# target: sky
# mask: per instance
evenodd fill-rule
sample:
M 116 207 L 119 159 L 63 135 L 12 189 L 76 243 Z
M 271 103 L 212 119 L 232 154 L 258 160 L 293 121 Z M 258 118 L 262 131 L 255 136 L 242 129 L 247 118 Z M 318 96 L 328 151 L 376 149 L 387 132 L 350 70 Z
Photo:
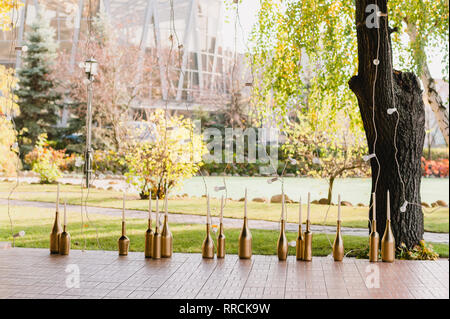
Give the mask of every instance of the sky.
M 243 0 L 239 7 L 239 19 L 241 23 L 237 25 L 237 31 L 238 33 L 236 47 L 239 52 L 246 52 L 246 46 L 243 39 L 247 40 L 252 28 L 256 21 L 258 12 L 260 7 L 260 0 Z M 437 50 L 428 50 L 428 63 L 432 77 L 438 79 L 443 77 L 442 71 L 443 67 L 442 62 L 443 58 L 443 54 Z M 225 22 L 223 29 L 223 42 L 224 46 L 233 49 L 234 47 L 234 41 L 235 25 L 234 21 L 235 13 L 234 11 L 227 11 L 224 15 L 229 17 L 228 22 Z

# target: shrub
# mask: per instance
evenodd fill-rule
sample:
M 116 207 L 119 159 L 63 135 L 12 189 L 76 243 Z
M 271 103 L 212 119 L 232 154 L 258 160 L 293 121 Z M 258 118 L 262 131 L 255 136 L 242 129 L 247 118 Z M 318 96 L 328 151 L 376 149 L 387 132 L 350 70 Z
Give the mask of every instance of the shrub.
M 96 171 L 105 172 L 109 171 L 115 173 L 124 173 L 128 170 L 126 164 L 125 157 L 125 153 L 118 152 L 111 150 L 107 151 L 99 150 L 95 150 L 93 157 L 93 169 Z
M 47 136 L 44 132 L 43 134 L 39 135 L 38 140 L 34 149 L 25 156 L 25 162 L 31 166 L 33 171 L 40 175 L 40 183 L 46 184 L 50 183 L 54 183 L 58 178 L 62 176 L 60 168 L 65 165 L 65 150 L 56 150 L 48 145 Z
M 403 242 L 397 249 L 397 256 L 395 256 L 399 259 L 412 260 L 436 260 L 440 255 L 434 251 L 432 245 L 427 243 L 423 240 L 417 245 L 413 249 L 408 249 Z
M 449 160 L 447 159 L 429 160 L 427 160 L 423 157 L 422 156 L 421 162 L 422 166 L 422 170 L 423 176 L 428 177 L 432 176 L 437 177 L 448 177 L 449 175 Z
M 143 199 L 148 198 L 150 190 L 153 196 L 157 196 L 162 199 L 169 190 L 179 185 L 184 179 L 189 178 L 196 174 L 202 164 L 201 159 L 202 155 L 207 151 L 205 144 L 201 135 L 195 134 L 191 131 L 191 120 L 181 116 L 174 116 L 166 118 L 163 110 L 157 110 L 148 116 L 150 120 L 143 122 L 143 127 L 149 128 L 150 132 L 144 132 L 146 135 L 144 140 L 143 135 L 135 131 L 134 134 L 138 134 L 140 138 L 135 138 L 130 144 L 129 150 L 125 157 L 129 172 L 126 174 L 128 182 L 136 186 L 140 189 L 140 197 Z M 173 128 L 172 130 L 167 130 L 167 126 Z

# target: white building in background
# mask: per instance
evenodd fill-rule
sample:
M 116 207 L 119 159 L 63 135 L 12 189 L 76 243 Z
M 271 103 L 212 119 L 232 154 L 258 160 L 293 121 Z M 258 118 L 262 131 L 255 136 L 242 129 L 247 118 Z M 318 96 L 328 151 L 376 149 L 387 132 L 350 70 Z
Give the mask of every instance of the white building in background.
M 230 89 L 230 69 L 235 60 L 234 52 L 224 49 L 223 44 L 224 4 L 223 0 L 61 0 L 21 0 L 24 4 L 16 14 L 18 21 L 16 30 L 17 46 L 22 44 L 28 29 L 38 12 L 49 21 L 56 32 L 56 38 L 60 50 L 66 50 L 71 53 L 70 65 L 75 68 L 80 61 L 76 61 L 77 48 L 80 42 L 80 35 L 87 34 L 88 19 L 100 12 L 108 18 L 114 28 L 119 32 L 121 41 L 139 46 L 142 51 L 151 50 L 164 51 L 170 47 L 169 37 L 176 31 L 176 36 L 181 46 L 176 48 L 181 54 L 180 64 L 168 67 L 176 74 L 175 79 L 166 79 L 165 66 L 160 63 L 161 86 L 158 90 L 162 96 L 141 99 L 134 107 L 150 109 L 168 106 L 172 110 L 193 110 L 199 108 L 212 111 L 221 108 L 219 101 L 229 101 Z M 21 51 L 14 52 L 14 57 L 10 54 L 13 32 L 0 31 L 0 63 L 18 68 L 21 64 Z M 216 99 L 219 95 L 223 99 Z

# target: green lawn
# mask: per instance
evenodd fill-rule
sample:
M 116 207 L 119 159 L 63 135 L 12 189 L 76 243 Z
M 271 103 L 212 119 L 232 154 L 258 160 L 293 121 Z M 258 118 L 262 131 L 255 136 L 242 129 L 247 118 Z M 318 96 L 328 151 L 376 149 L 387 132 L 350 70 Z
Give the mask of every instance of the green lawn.
M 83 233 L 81 233 L 81 217 L 79 213 L 69 212 L 68 216 L 69 222 L 68 230 L 72 238 L 72 249 L 100 249 L 97 242 L 96 231 L 98 231 L 101 248 L 105 250 L 117 250 L 117 240 L 120 236 L 121 224 L 120 217 L 90 214 L 88 221 L 84 215 L 83 228 Z M 52 227 L 54 216 L 54 211 L 50 209 L 40 208 L 31 209 L 26 207 L 11 206 L 11 214 L 15 232 L 22 230 L 26 232 L 25 236 L 16 240 L 16 247 L 49 248 L 49 235 Z M 174 252 L 201 252 L 201 247 L 205 234 L 205 226 L 196 224 L 169 224 L 174 237 Z M 253 254 L 271 255 L 276 254 L 277 231 L 259 230 L 251 230 L 253 237 Z M 144 251 L 144 236 L 146 228 L 146 219 L 127 219 L 127 234 L 131 240 L 130 251 Z M 324 256 L 331 254 L 331 248 L 328 239 L 333 242 L 333 235 L 319 234 L 315 234 L 313 238 L 313 256 Z M 0 205 L 0 241 L 11 241 L 10 226 L 6 205 Z M 368 246 L 368 237 L 344 236 L 344 243 L 346 251 L 363 249 Z M 227 240 L 226 245 L 228 254 L 237 254 L 239 229 L 226 229 L 225 233 Z M 442 257 L 448 257 L 448 245 L 435 243 L 434 248 Z M 296 237 L 296 233 L 287 233 L 288 240 L 293 241 Z M 289 247 L 289 254 L 295 254 L 295 247 Z
M 11 198 L 16 199 L 50 202 L 56 202 L 56 185 L 50 185 L 28 184 L 24 183 L 19 185 Z M 122 208 L 123 193 L 96 189 L 91 189 L 88 200 L 88 205 L 113 208 Z M 206 210 L 206 201 L 202 197 L 183 200 L 169 200 L 169 211 L 175 213 L 204 215 Z M 248 207 L 248 214 L 250 219 L 276 221 L 280 220 L 280 204 L 273 204 L 249 202 Z M 425 226 L 425 231 L 449 233 L 449 208 L 441 208 L 430 214 L 424 214 Z M 342 214 L 343 226 L 365 228 L 367 227 L 368 207 L 342 207 Z M 337 214 L 337 206 L 330 207 L 326 221 L 325 218 L 328 206 L 322 205 L 311 205 L 311 220 L 313 224 L 322 225 L 335 225 Z M 61 200 L 66 200 L 70 204 L 80 204 L 81 195 L 79 186 L 69 185 L 61 185 Z M 227 201 L 224 213 L 224 217 L 239 218 L 243 217 L 243 202 Z M 147 210 L 148 201 L 139 199 L 138 195 L 128 195 L 127 209 Z M 298 204 L 288 204 L 288 222 L 298 222 Z M 0 182 L 0 198 L 7 198 L 8 193 L 15 183 Z M 217 216 L 221 200 L 211 199 L 212 216 Z M 303 205 L 304 218 L 306 218 L 306 205 Z M 88 193 L 84 190 L 84 197 Z

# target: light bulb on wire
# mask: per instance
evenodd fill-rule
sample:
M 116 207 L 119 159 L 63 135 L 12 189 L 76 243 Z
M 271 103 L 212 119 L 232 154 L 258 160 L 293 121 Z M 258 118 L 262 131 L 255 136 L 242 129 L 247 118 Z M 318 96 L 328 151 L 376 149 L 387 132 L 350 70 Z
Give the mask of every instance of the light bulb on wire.
M 215 188 L 214 186 L 214 191 L 217 192 L 221 191 L 226 189 L 225 186 L 216 186 Z
M 391 115 L 395 112 L 397 112 L 397 110 L 394 106 L 394 108 L 388 108 L 387 110 L 387 114 L 390 115 Z
M 375 157 L 376 155 L 372 153 L 372 154 L 365 155 L 362 157 L 365 162 L 369 161 L 370 159 Z
M 407 204 L 408 206 L 408 201 L 405 200 L 403 204 L 400 208 L 400 212 L 404 213 L 405 211 L 406 213 Z

